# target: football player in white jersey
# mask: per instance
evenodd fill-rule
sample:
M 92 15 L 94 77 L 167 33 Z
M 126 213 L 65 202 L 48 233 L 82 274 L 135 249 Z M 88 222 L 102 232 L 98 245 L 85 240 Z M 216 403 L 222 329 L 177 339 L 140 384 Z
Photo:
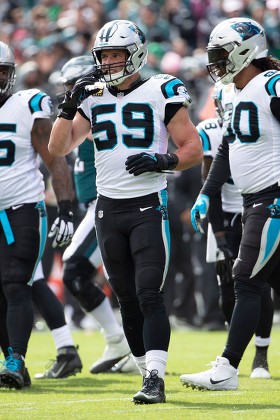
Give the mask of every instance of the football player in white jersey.
M 225 111 L 223 125 L 223 139 L 211 167 L 209 174 L 191 211 L 192 224 L 197 231 L 202 218 L 206 216 L 210 200 L 231 175 L 235 184 L 243 198 L 243 211 L 242 215 L 243 231 L 238 256 L 233 266 L 236 300 L 225 348 L 221 356 L 217 357 L 212 369 L 195 374 L 185 374 L 181 376 L 181 381 L 188 386 L 216 390 L 238 389 L 238 367 L 247 346 L 256 330 L 259 321 L 262 295 L 266 283 L 273 287 L 276 293 L 280 295 L 279 271 L 280 267 L 280 132 L 279 128 L 280 118 L 280 61 L 268 55 L 265 32 L 260 24 L 248 18 L 232 18 L 224 21 L 215 27 L 210 36 L 207 48 L 209 62 L 207 69 L 215 81 L 220 81 L 226 85 L 234 83 L 235 96 Z
M 33 275 L 43 252 L 47 231 L 47 217 L 44 199 L 44 184 L 37 157 L 39 154 L 52 175 L 54 189 L 59 205 L 58 217 L 50 230 L 54 246 L 67 244 L 73 234 L 73 224 L 71 208 L 71 201 L 73 197 L 73 189 L 71 176 L 65 158 L 52 157 L 47 148 L 52 125 L 50 118 L 52 112 L 50 98 L 44 93 L 36 89 L 21 91 L 13 94 L 12 90 L 15 80 L 15 66 L 14 55 L 10 47 L 4 43 L 0 42 L 0 200 L 0 332 L 0 342 L 5 358 L 0 374 L 1 386 L 21 389 L 24 385 L 24 378 L 26 371 L 24 360 L 33 324 L 33 310 L 31 298 Z
M 208 213 L 208 218 L 209 222 L 208 226 L 207 245 L 207 262 L 214 262 L 216 266 L 217 277 L 220 291 L 220 307 L 229 326 L 231 319 L 235 303 L 234 286 L 232 275 L 232 266 L 237 256 L 242 233 L 242 224 L 241 220 L 242 206 L 242 196 L 234 184 L 231 176 L 221 188 L 221 192 L 217 193 L 211 200 Z M 217 114 L 217 118 L 210 118 L 199 123 L 197 127 L 203 146 L 204 158 L 202 166 L 202 178 L 205 180 L 208 174 L 214 157 L 222 140 L 222 129 L 223 107 L 227 109 L 227 103 L 231 104 L 233 98 L 234 92 L 230 85 L 226 86 L 218 82 L 215 86 L 213 96 L 215 102 Z M 266 283 L 262 297 L 260 318 L 255 335 L 255 339 L 256 351 L 252 366 L 251 378 L 262 378 L 266 379 L 270 378 L 267 359 L 267 352 L 270 341 L 270 335 L 272 326 L 274 309 L 270 286 Z
M 165 402 L 164 379 L 170 336 L 170 326 L 163 299 L 163 290 L 169 259 L 169 228 L 167 204 L 166 176 L 165 171 L 186 169 L 201 162 L 203 157 L 201 144 L 195 127 L 189 118 L 187 109 L 191 100 L 183 83 L 174 77 L 166 74 L 157 75 L 145 80 L 140 77 L 140 70 L 147 61 L 147 43 L 143 32 L 132 22 L 125 20 L 117 20 L 105 24 L 97 34 L 92 52 L 97 64 L 101 83 L 95 83 L 89 78 L 80 79 L 66 96 L 52 130 L 49 146 L 51 153 L 62 156 L 68 153 L 83 142 L 88 132 L 92 130 L 95 152 L 95 163 L 97 171 L 97 189 L 98 195 L 95 212 L 97 236 L 104 264 L 109 278 L 109 282 L 119 301 L 124 330 L 132 353 L 144 378 L 141 390 L 132 398 L 135 403 L 160 403 Z M 175 153 L 167 153 L 169 134 L 178 148 Z
M 122 328 L 118 322 L 108 298 L 98 285 L 93 283 L 93 279 L 102 264 L 100 250 L 96 238 L 94 213 L 97 195 L 96 184 L 96 170 L 94 164 L 94 152 L 92 140 L 87 139 L 78 147 L 74 170 L 74 182 L 76 194 L 79 202 L 84 204 L 87 210 L 86 214 L 76 230 L 70 245 L 66 249 L 63 255 L 63 282 L 73 296 L 78 300 L 84 310 L 94 318 L 100 326 L 105 339 L 106 346 L 102 356 L 90 368 L 91 373 L 96 374 L 109 371 L 114 367 L 114 371 L 138 371 L 133 359 L 125 336 Z M 72 89 L 76 81 L 83 76 L 93 75 L 96 69 L 92 54 L 73 58 L 62 66 L 60 78 L 58 82 L 63 91 Z M 113 365 L 122 362 L 117 366 Z

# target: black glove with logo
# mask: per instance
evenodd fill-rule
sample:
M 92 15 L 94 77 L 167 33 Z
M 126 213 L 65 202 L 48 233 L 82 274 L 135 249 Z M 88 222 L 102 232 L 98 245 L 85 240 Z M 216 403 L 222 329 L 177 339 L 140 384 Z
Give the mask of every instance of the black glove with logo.
M 234 263 L 234 259 L 233 254 L 229 247 L 225 237 L 223 236 L 224 237 L 216 238 L 217 245 L 216 264 L 216 270 L 217 274 L 220 278 L 221 283 L 231 284 L 233 282 L 232 275 L 232 268 Z
M 86 86 L 92 85 L 99 80 L 95 77 L 86 76 L 82 78 L 77 80 L 74 86 L 71 90 L 66 91 L 63 102 L 58 106 L 59 112 L 57 116 L 68 120 L 73 120 L 77 111 L 77 107 L 88 97 L 93 94 L 95 89 L 86 88 Z M 100 90 L 97 87 L 96 91 Z
M 74 233 L 73 216 L 71 201 L 69 200 L 62 200 L 58 202 L 58 215 L 53 224 L 47 237 L 54 237 L 52 245 L 53 248 L 57 247 L 61 247 L 65 245 L 70 242 L 72 238 Z
M 129 156 L 125 162 L 126 168 L 130 174 L 134 174 L 136 176 L 148 172 L 161 172 L 167 170 L 173 170 L 178 164 L 179 160 L 177 155 L 173 153 L 159 154 L 149 154 L 144 152 L 139 154 Z

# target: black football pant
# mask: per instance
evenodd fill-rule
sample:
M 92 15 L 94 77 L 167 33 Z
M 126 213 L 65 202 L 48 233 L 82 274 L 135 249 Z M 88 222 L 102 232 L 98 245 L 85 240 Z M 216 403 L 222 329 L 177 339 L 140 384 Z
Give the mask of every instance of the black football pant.
M 257 328 L 260 320 L 262 296 L 267 283 L 273 287 L 279 295 L 280 279 L 279 275 L 280 269 L 280 199 L 273 200 L 262 200 L 260 205 L 246 207 L 242 218 L 242 222 L 244 227 L 238 256 L 233 267 L 233 273 L 235 284 L 236 301 L 231 321 L 227 343 L 222 356 L 227 357 L 233 366 L 237 367 L 243 355 L 245 350 Z
M 15 240 L 9 245 L 7 242 L 3 227 L 0 225 L 0 328 L 0 344 L 6 357 L 7 355 L 7 347 L 11 346 L 14 353 L 18 353 L 25 356 L 29 339 L 33 325 L 32 287 L 31 287 L 34 268 L 43 251 L 47 229 L 47 221 L 44 203 L 40 202 L 40 206 L 36 208 L 36 203 L 29 204 L 25 204 L 15 210 L 11 209 L 6 210 L 7 217 Z
M 167 208 L 167 193 L 164 189 L 162 192 L 149 195 L 143 197 L 128 199 L 111 199 L 100 196 L 97 201 L 96 212 L 96 230 L 103 261 L 109 277 L 109 282 L 118 300 L 122 317 L 124 331 L 133 355 L 140 357 L 150 350 L 168 350 L 170 335 L 170 326 L 163 298 L 163 288 L 169 260 L 169 226 Z

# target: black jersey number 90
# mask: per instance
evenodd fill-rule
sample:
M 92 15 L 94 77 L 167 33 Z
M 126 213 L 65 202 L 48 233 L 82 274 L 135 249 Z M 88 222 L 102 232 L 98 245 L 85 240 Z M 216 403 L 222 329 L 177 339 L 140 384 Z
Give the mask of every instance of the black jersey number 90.
M 127 103 L 122 109 L 122 123 L 125 128 L 126 126 L 126 134 L 123 134 L 120 140 L 129 148 L 147 148 L 151 146 L 154 138 L 154 126 L 153 111 L 149 104 L 139 103 Z M 92 131 L 93 137 L 97 150 L 100 151 L 111 149 L 117 145 L 118 139 L 118 129 L 114 121 L 114 115 L 116 112 L 116 104 L 108 104 L 106 105 L 99 105 L 92 108 Z M 129 134 L 129 130 L 135 130 L 136 128 L 141 135 Z M 112 114 L 112 119 L 108 119 L 108 114 Z M 101 136 L 101 132 L 105 132 L 105 136 Z M 102 121 L 102 115 L 104 115 L 104 119 Z M 100 132 L 100 138 L 98 135 Z
M 233 142 L 237 137 L 241 143 L 254 143 L 260 138 L 259 121 L 258 108 L 254 103 L 250 102 L 239 102 L 234 111 L 233 122 L 233 129 L 229 126 L 227 129 L 228 132 L 227 139 L 229 142 Z M 240 128 L 241 117 L 246 115 L 246 119 L 248 126 L 246 129 L 246 133 L 243 133 Z

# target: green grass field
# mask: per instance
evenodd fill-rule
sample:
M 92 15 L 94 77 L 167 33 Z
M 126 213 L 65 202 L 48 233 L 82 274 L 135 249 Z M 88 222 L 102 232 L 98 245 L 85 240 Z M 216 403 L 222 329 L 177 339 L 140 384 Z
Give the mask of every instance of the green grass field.
M 272 341 L 269 351 L 269 362 L 272 379 L 268 380 L 250 379 L 251 365 L 254 353 L 254 344 L 251 342 L 240 365 L 239 386 L 238 391 L 199 391 L 183 387 L 179 380 L 180 374 L 195 372 L 208 369 L 207 364 L 221 354 L 226 338 L 226 332 L 180 331 L 172 331 L 169 357 L 165 381 L 167 400 L 166 404 L 144 405 L 134 405 L 130 399 L 141 387 L 141 375 L 121 374 L 105 374 L 93 375 L 89 373 L 90 365 L 100 357 L 104 349 L 104 339 L 100 333 L 79 331 L 73 333 L 75 341 L 80 347 L 80 353 L 84 366 L 81 374 L 62 380 L 32 380 L 32 385 L 30 389 L 19 391 L 0 388 L 0 419 L 83 419 L 122 420 L 147 419 L 151 420 L 208 419 L 280 419 L 280 326 L 273 326 Z M 32 378 L 34 374 L 45 370 L 47 362 L 55 357 L 55 349 L 50 332 L 34 332 L 31 338 L 26 363 Z

